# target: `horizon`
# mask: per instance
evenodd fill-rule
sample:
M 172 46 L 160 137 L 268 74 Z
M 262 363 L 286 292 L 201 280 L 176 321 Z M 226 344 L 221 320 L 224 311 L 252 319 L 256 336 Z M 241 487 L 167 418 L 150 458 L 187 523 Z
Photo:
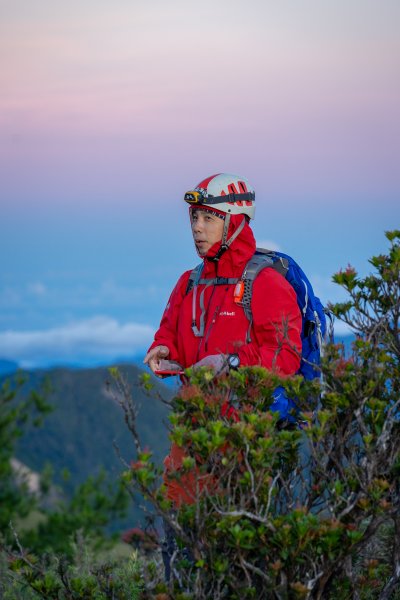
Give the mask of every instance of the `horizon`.
M 370 272 L 369 257 L 386 251 L 385 230 L 395 229 L 400 219 L 400 175 L 397 162 L 400 149 L 400 43 L 398 32 L 400 4 L 392 0 L 342 0 L 329 4 L 306 0 L 293 5 L 257 0 L 246 7 L 238 0 L 205 0 L 199 5 L 181 0 L 137 2 L 95 0 L 62 2 L 15 0 L 0 6 L 0 162 L 2 235 L 0 241 L 0 357 L 37 367 L 56 362 L 101 361 L 144 353 L 158 324 L 168 297 L 181 273 L 197 264 L 183 194 L 212 172 L 235 172 L 247 177 L 256 189 L 255 238 L 260 245 L 271 245 L 289 254 L 301 265 L 323 303 L 343 301 L 343 292 L 331 282 L 332 274 L 351 263 L 363 277 Z

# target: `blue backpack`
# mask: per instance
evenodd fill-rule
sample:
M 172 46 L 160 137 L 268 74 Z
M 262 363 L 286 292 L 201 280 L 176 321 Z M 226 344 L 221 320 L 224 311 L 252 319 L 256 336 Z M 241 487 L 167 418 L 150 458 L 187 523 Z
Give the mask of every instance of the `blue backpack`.
M 323 343 L 328 336 L 332 339 L 333 333 L 332 319 L 328 310 L 324 308 L 319 298 L 315 295 L 312 287 L 304 272 L 293 258 L 281 252 L 264 250 L 257 248 L 255 253 L 246 266 L 242 277 L 245 289 L 242 301 L 242 305 L 249 322 L 248 341 L 250 341 L 250 327 L 252 322 L 251 305 L 252 289 L 253 283 L 259 272 L 266 267 L 274 268 L 291 284 L 296 293 L 297 301 L 302 317 L 302 329 L 301 334 L 302 350 L 301 363 L 298 371 L 307 381 L 322 377 L 319 368 Z M 298 426 L 299 422 L 296 416 L 298 409 L 294 401 L 287 396 L 283 387 L 279 385 L 274 392 L 274 400 L 270 407 L 271 411 L 280 413 L 278 425 L 282 427 L 291 427 Z M 332 323 L 328 335 L 327 326 L 327 315 Z

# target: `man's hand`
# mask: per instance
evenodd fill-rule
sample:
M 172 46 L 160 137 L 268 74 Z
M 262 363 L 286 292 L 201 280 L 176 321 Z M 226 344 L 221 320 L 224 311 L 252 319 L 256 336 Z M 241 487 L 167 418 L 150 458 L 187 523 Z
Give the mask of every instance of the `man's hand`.
M 169 348 L 163 345 L 160 345 L 153 348 L 149 351 L 145 357 L 143 362 L 149 366 L 153 373 L 159 369 L 160 365 L 160 360 L 165 358 L 170 354 Z
M 221 375 L 227 373 L 229 369 L 226 355 L 218 354 L 210 355 L 205 357 L 193 365 L 194 369 L 205 366 L 213 368 L 217 375 Z

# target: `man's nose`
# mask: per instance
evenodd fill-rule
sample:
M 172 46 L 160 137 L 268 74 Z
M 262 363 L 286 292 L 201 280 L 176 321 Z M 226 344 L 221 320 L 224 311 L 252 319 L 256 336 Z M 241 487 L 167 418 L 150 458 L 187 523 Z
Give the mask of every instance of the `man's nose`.
M 201 231 L 203 227 L 203 224 L 201 219 L 196 219 L 198 220 L 193 221 L 192 226 L 192 230 L 195 232 Z

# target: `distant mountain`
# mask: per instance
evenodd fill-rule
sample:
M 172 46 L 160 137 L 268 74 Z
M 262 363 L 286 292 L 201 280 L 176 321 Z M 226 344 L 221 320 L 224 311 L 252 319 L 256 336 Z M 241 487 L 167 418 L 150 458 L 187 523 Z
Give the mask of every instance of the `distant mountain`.
M 17 371 L 19 367 L 18 363 L 15 362 L 7 359 L 1 359 L 0 357 L 0 376 L 12 374 L 16 371 Z
M 34 371 L 25 373 L 27 381 L 23 389 L 24 394 L 30 389 L 38 389 L 41 381 L 45 378 L 49 380 L 52 390 L 49 400 L 55 410 L 46 417 L 43 426 L 37 428 L 30 426 L 18 442 L 16 458 L 36 472 L 40 472 L 47 463 L 52 463 L 54 470 L 54 480 L 70 493 L 77 484 L 82 482 L 91 474 L 96 474 L 103 466 L 114 480 L 124 468 L 116 453 L 113 444 L 117 445 L 122 456 L 128 463 L 135 458 L 133 439 L 125 424 L 122 410 L 112 398 L 106 382 L 110 380 L 108 369 L 104 368 L 71 370 L 63 368 L 44 371 Z M 155 388 L 149 397 L 139 385 L 139 377 L 142 372 L 137 366 L 120 366 L 120 370 L 133 390 L 135 399 L 139 409 L 138 428 L 142 444 L 154 450 L 156 460 L 161 463 L 168 450 L 169 445 L 167 427 L 168 407 L 155 397 L 159 394 L 165 399 L 171 398 L 172 390 L 155 380 Z M 63 469 L 69 470 L 70 478 L 65 482 L 63 478 Z

